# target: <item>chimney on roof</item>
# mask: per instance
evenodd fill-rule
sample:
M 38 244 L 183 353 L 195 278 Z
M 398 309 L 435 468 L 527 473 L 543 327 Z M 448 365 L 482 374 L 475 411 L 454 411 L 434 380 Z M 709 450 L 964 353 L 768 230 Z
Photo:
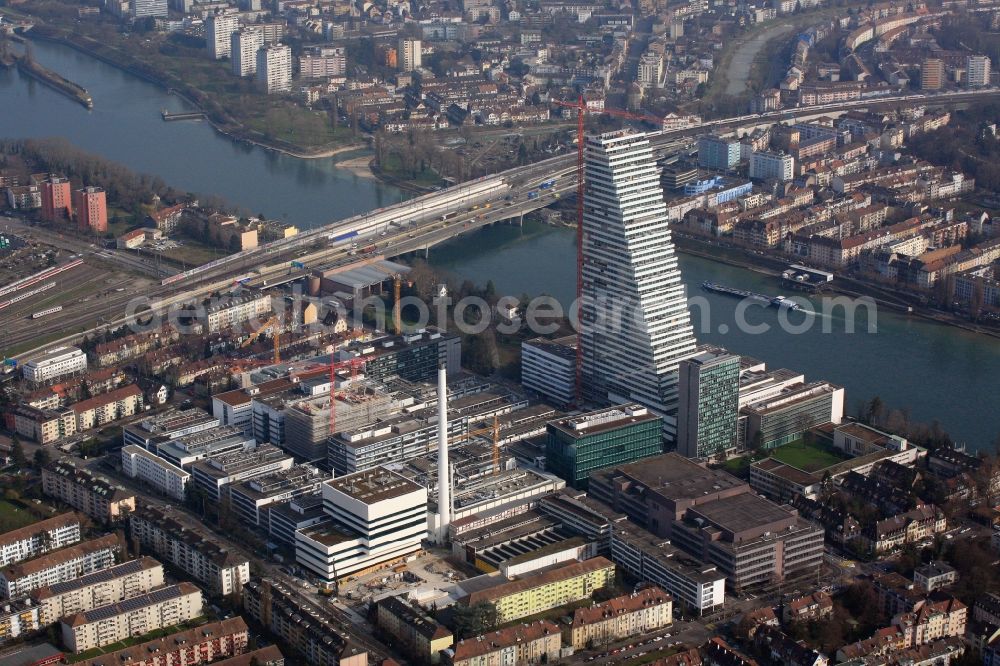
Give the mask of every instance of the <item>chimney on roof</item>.
M 447 372 L 445 364 L 440 364 L 438 371 L 438 499 L 439 533 L 438 538 L 440 543 L 446 543 L 448 530 L 451 520 L 451 482 L 448 449 L 447 394 Z

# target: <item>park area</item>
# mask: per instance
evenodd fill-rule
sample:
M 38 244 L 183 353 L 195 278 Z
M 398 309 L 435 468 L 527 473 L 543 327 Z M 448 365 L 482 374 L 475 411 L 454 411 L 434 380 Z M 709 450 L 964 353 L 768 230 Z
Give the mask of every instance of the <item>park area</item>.
M 776 448 L 770 452 L 772 458 L 797 469 L 810 473 L 821 470 L 846 460 L 848 457 L 823 445 L 798 441 Z

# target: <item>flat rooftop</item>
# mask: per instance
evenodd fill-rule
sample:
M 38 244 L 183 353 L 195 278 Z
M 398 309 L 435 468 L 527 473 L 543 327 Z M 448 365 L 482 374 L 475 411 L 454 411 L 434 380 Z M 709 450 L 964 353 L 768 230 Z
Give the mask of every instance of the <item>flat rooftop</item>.
M 792 518 L 793 514 L 774 503 L 753 493 L 743 493 L 734 496 L 713 500 L 689 509 L 691 513 L 701 516 L 722 529 L 736 533 L 747 530 L 765 526 Z
M 523 343 L 525 345 L 536 348 L 544 352 L 558 357 L 563 360 L 575 362 L 576 356 L 576 336 L 566 336 L 564 337 L 555 339 L 541 338 L 534 338 Z
M 706 494 L 748 485 L 744 481 L 721 470 L 708 469 L 676 453 L 668 453 L 647 458 L 637 462 L 620 466 L 601 474 L 613 477 L 622 474 L 633 479 L 645 486 L 654 489 L 661 495 L 669 499 L 679 499 L 702 496 Z
M 635 404 L 627 404 L 567 417 L 550 422 L 549 426 L 564 433 L 573 438 L 581 438 L 603 433 L 622 427 L 639 423 L 646 423 L 660 420 L 660 418 L 641 405 Z
M 401 497 L 424 489 L 401 475 L 383 467 L 377 467 L 335 479 L 331 479 L 323 482 L 328 486 L 348 496 L 368 504 Z

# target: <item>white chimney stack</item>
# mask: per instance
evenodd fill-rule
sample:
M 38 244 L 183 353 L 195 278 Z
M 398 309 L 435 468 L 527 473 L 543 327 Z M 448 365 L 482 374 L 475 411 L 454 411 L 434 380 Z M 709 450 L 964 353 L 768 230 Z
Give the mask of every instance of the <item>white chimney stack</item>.
M 438 371 L 438 491 L 439 539 L 442 544 L 447 540 L 447 534 L 451 519 L 451 480 L 448 449 L 447 394 L 447 373 L 446 366 L 442 364 Z

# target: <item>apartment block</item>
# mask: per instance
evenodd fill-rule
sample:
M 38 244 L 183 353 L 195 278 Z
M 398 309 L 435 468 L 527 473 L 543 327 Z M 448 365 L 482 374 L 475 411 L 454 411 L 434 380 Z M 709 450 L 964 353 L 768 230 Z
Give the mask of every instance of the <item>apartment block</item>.
M 122 472 L 130 478 L 139 479 L 153 487 L 158 492 L 179 501 L 185 501 L 188 483 L 190 482 L 191 474 L 160 457 L 155 455 L 136 445 L 128 445 L 121 448 Z
M 698 143 L 698 155 L 699 167 L 725 171 L 733 168 L 739 163 L 741 151 L 739 141 L 734 138 L 725 138 L 707 135 L 699 138 Z
M 654 586 L 587 607 L 575 609 L 572 618 L 572 622 L 564 632 L 569 644 L 576 650 L 598 647 L 623 639 L 659 630 L 672 624 L 673 601 L 669 594 Z
M 41 622 L 46 625 L 54 623 L 64 616 L 79 613 L 144 594 L 164 585 L 163 565 L 150 557 L 142 557 L 67 581 L 39 588 L 32 593 L 31 597 L 40 610 Z
M 103 233 L 107 231 L 108 220 L 107 215 L 106 195 L 105 190 L 99 187 L 89 186 L 73 191 L 73 207 L 77 216 L 78 229 L 95 233 Z
M 452 666 L 507 666 L 513 664 L 531 664 L 554 663 L 559 659 L 562 643 L 562 639 L 558 625 L 548 620 L 540 620 L 533 623 L 513 626 L 488 633 L 478 637 L 462 640 L 455 644 L 448 663 Z
M 30 382 L 41 383 L 69 375 L 84 373 L 87 369 L 87 359 L 83 351 L 75 347 L 58 347 L 25 361 L 21 366 L 23 377 Z
M 137 413 L 142 409 L 144 399 L 142 390 L 136 385 L 132 384 L 93 397 L 73 404 L 70 408 L 76 416 L 77 420 L 76 428 L 77 432 L 101 426 Z
M 225 13 L 217 11 L 206 18 L 205 23 L 206 44 L 210 57 L 217 60 L 231 56 L 231 35 L 239 29 L 239 21 L 236 13 Z
M 973 55 L 966 58 L 966 77 L 968 87 L 984 87 L 990 85 L 991 69 L 991 62 L 989 56 L 977 55 Z
M 111 644 L 185 622 L 201 615 L 203 611 L 202 591 L 190 583 L 184 582 L 119 602 L 110 604 L 64 618 L 59 624 L 63 643 L 69 651 L 76 653 Z
M 207 300 L 202 303 L 205 310 L 204 324 L 206 333 L 214 333 L 227 328 L 235 326 L 254 319 L 266 320 L 272 311 L 271 297 L 261 291 L 246 290 L 239 293 Z M 258 66 L 258 77 L 261 72 Z
M 188 574 L 214 594 L 225 596 L 241 590 L 243 585 L 249 580 L 250 570 L 247 558 L 222 547 L 200 530 L 182 524 L 165 509 L 149 506 L 140 506 L 129 518 L 129 534 L 142 550 L 153 554 Z
M 499 622 L 505 623 L 588 598 L 597 590 L 612 583 L 615 575 L 615 565 L 606 558 L 599 556 L 588 560 L 558 565 L 540 573 L 523 577 L 517 580 L 509 580 L 501 576 L 496 577 L 497 584 L 483 589 L 476 590 L 459 600 L 463 605 L 472 606 L 485 602 L 492 603 L 497 609 Z
M 367 666 L 367 652 L 345 633 L 340 622 L 335 620 L 326 609 L 303 601 L 302 595 L 287 588 L 280 582 L 268 579 L 250 581 L 244 588 L 243 601 L 244 612 L 269 630 L 293 650 L 299 657 L 312 666 Z
M 4 604 L 0 611 L 0 645 L 25 635 L 38 631 L 44 626 L 40 618 L 40 610 L 31 599 L 20 599 Z
M 346 69 L 346 51 L 343 47 L 322 46 L 306 51 L 299 59 L 300 77 L 305 80 L 314 79 L 323 79 L 329 77 L 345 75 Z
M 42 205 L 42 218 L 48 221 L 68 221 L 72 216 L 72 197 L 70 181 L 66 178 L 52 175 L 40 181 Z
M 42 487 L 45 494 L 74 508 L 100 523 L 116 523 L 126 512 L 135 510 L 135 496 L 123 487 L 112 483 L 103 477 L 93 474 L 90 470 L 77 468 L 74 463 L 67 461 L 54 461 L 42 470 Z
M 43 445 L 59 441 L 64 438 L 76 434 L 77 415 L 71 410 L 54 408 L 37 408 L 25 405 L 17 405 L 12 411 L 15 432 L 21 437 L 31 440 Z
M 81 537 L 81 515 L 72 512 L 68 512 L 7 532 L 0 536 L 0 567 L 23 561 L 79 542 Z
M 242 78 L 256 74 L 256 59 L 257 53 L 264 45 L 262 32 L 251 26 L 240 28 L 231 34 L 231 58 L 232 74 Z
M 417 662 L 435 664 L 440 663 L 440 652 L 452 646 L 454 639 L 452 632 L 429 616 L 422 608 L 400 596 L 391 596 L 376 602 L 376 624 L 382 631 L 391 636 L 393 645 L 398 645 L 401 651 L 413 657 Z
M 794 164 L 795 160 L 792 155 L 783 153 L 761 152 L 755 151 L 751 154 L 749 172 L 750 179 L 766 181 L 788 182 L 794 178 L 795 174 Z
M 272 44 L 262 48 L 257 52 L 256 61 L 256 81 L 262 91 L 271 94 L 287 92 L 291 89 L 292 67 L 292 56 L 290 47 L 282 44 Z
M 99 538 L 83 542 L 28 560 L 9 565 L 0 571 L 0 590 L 5 598 L 10 599 L 26 595 L 37 589 L 68 581 L 112 566 L 124 550 L 116 535 L 110 534 Z
M 186 631 L 175 633 L 143 643 L 76 662 L 80 666 L 112 666 L 122 664 L 130 666 L 194 666 L 200 664 L 221 663 L 217 660 L 242 655 L 247 651 L 249 637 L 247 625 L 240 616 L 203 625 Z M 258 666 L 273 666 L 269 663 Z
M 597 470 L 663 453 L 662 420 L 640 404 L 624 404 L 548 422 L 547 426 L 546 469 L 566 480 L 574 488 L 585 489 L 591 473 Z

